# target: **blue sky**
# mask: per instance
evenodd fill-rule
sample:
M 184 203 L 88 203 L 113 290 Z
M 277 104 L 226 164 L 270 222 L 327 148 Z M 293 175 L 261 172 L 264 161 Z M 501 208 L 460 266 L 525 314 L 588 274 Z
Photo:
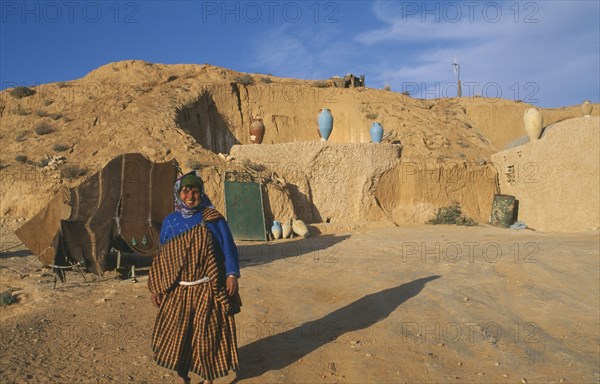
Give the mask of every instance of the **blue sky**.
M 578 104 L 586 99 L 600 102 L 600 1 L 268 1 L 0 1 L 0 76 L 2 89 L 18 85 L 33 85 L 79 78 L 101 65 L 120 60 L 136 59 L 169 64 L 182 63 L 211 64 L 240 71 L 306 79 L 323 79 L 348 73 L 365 74 L 368 87 L 381 88 L 387 85 L 397 92 L 408 91 L 416 98 L 454 97 L 456 77 L 452 66 L 455 56 L 459 64 L 464 96 L 500 97 L 513 100 L 521 100 L 543 107 L 557 107 Z

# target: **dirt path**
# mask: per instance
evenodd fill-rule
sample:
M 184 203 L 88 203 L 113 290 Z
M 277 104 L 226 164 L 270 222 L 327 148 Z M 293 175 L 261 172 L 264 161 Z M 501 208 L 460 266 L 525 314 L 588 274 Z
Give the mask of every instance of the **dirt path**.
M 241 287 L 244 306 L 237 320 L 242 371 L 216 382 L 264 383 L 268 382 L 389 383 L 520 383 L 523 378 L 529 383 L 600 383 L 599 327 L 600 257 L 598 232 L 563 234 L 505 230 L 489 227 L 412 226 L 393 228 L 361 229 L 269 244 L 240 244 L 242 271 Z M 150 303 L 144 274 L 136 284 L 113 273 L 100 277 L 70 273 L 66 284 L 59 283 L 53 290 L 53 276 L 25 251 L 15 248 L 0 255 L 0 291 L 14 287 L 20 302 L 1 309 L 0 383 L 172 383 L 175 378 L 172 372 L 156 366 L 152 360 L 149 343 L 155 311 Z M 5 246 L 15 240 L 9 236 L 4 242 Z

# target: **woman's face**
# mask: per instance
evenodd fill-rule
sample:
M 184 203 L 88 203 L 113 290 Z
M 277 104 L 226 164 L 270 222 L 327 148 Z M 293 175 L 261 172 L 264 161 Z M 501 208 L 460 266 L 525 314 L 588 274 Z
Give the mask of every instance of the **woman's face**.
M 193 208 L 200 204 L 200 191 L 198 187 L 194 186 L 184 186 L 181 190 L 179 194 L 181 199 L 185 204 L 189 208 Z

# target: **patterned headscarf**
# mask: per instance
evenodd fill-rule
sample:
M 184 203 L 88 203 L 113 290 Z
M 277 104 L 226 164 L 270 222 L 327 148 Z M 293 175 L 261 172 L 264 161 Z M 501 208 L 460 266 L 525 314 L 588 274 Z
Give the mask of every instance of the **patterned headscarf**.
M 192 171 L 185 174 L 178 178 L 174 185 L 174 192 L 175 210 L 181 213 L 184 218 L 188 218 L 195 214 L 203 211 L 207 207 L 214 208 L 213 204 L 204 192 L 204 184 L 200 177 L 196 175 L 195 171 Z M 188 207 L 180 197 L 179 193 L 182 188 L 181 184 L 184 178 L 188 179 L 191 177 L 196 178 L 199 183 L 200 187 L 200 203 L 196 206 L 192 208 Z

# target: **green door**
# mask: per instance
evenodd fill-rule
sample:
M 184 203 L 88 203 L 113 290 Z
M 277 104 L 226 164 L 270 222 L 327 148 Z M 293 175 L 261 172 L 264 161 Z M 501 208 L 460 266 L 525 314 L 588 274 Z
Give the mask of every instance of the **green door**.
M 231 229 L 233 235 L 236 240 L 256 240 L 267 241 L 266 234 L 262 196 L 261 183 L 251 182 L 230 181 L 225 180 L 225 203 L 227 220 Z

